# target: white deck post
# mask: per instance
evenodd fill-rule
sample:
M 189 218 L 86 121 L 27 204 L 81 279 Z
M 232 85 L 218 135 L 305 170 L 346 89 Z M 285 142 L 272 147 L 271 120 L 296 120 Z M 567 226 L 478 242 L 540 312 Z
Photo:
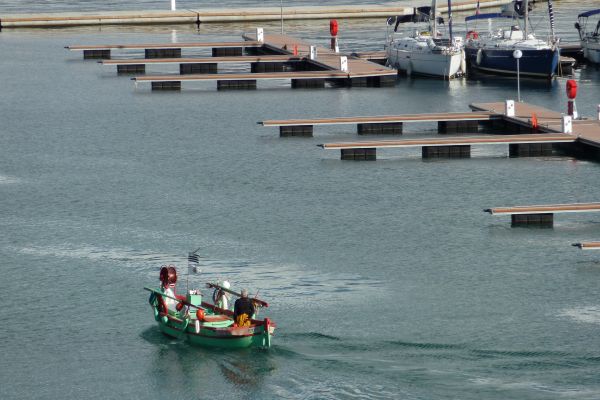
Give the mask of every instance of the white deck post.
M 514 100 L 506 100 L 505 103 L 505 116 L 512 117 L 516 116 L 515 115 L 515 104 Z
M 569 133 L 567 134 L 573 133 L 572 126 L 572 118 L 570 115 L 566 115 L 562 117 L 562 132 L 565 133 Z
M 176 0 L 171 0 L 171 11 L 175 11 L 176 9 Z
M 317 57 L 317 47 L 313 45 L 310 46 L 310 50 L 309 59 L 311 60 L 315 60 Z
M 341 56 L 340 59 L 340 70 L 344 72 L 348 72 L 348 61 L 346 56 Z

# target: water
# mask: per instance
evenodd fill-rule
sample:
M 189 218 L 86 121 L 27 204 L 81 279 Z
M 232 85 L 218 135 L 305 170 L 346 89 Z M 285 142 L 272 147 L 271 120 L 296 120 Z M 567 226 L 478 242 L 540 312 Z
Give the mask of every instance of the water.
M 0 122 L 0 251 L 6 292 L 0 314 L 0 398 L 228 398 L 542 399 L 557 398 L 594 399 L 600 398 L 600 305 L 597 284 L 600 274 L 599 254 L 572 249 L 571 242 L 600 239 L 600 220 L 596 214 L 557 215 L 554 229 L 511 229 L 508 218 L 485 215 L 482 208 L 516 204 L 598 201 L 600 163 L 563 157 L 508 159 L 506 146 L 474 147 L 472 160 L 422 161 L 418 150 L 387 150 L 373 163 L 340 162 L 338 153 L 316 148 L 317 143 L 357 139 L 352 127 L 317 128 L 313 139 L 279 139 L 276 129 L 259 127 L 255 121 L 274 118 L 388 114 L 433 111 L 466 111 L 470 102 L 495 101 L 516 96 L 513 79 L 490 79 L 447 82 L 423 79 L 401 79 L 397 87 L 291 91 L 284 82 L 254 91 L 217 92 L 211 84 L 185 84 L 182 93 L 152 93 L 142 84 L 136 90 L 130 80 L 62 48 L 68 44 L 166 41 L 175 34 L 180 41 L 237 39 L 254 25 L 205 25 L 199 30 L 187 26 L 130 27 L 3 31 L 0 35 Z M 279 325 L 271 350 L 222 351 L 193 348 L 159 334 L 142 287 L 157 285 L 160 265 L 170 262 L 185 267 L 186 252 L 199 247 L 203 272 L 192 283 L 228 278 L 237 287 L 246 286 L 270 303 L 269 315 Z M 342 26 L 342 44 L 348 49 L 373 49 L 382 39 L 382 28 L 372 21 L 346 21 Z M 549 84 L 524 81 L 521 94 L 525 100 L 558 110 L 566 108 L 565 78 Z M 591 116 L 600 102 L 600 70 L 588 68 L 577 73 L 579 85 L 578 109 Z M 327 42 L 326 22 L 296 22 L 285 27 L 324 46 Z M 557 2 L 560 32 L 570 32 L 572 16 L 593 3 Z M 433 135 L 434 125 L 412 125 L 405 137 Z M 103 2 L 89 2 L 90 7 L 122 8 Z M 278 29 L 278 24 L 263 24 L 268 31 Z M 66 7 L 69 3 L 51 2 L 51 7 Z

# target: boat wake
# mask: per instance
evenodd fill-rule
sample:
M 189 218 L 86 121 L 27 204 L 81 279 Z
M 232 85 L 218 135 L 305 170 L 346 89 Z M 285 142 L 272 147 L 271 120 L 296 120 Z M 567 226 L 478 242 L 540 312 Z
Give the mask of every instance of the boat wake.
M 594 324 L 600 324 L 600 306 L 589 306 L 585 307 L 580 307 L 562 310 L 559 314 L 560 316 L 569 318 L 577 322 L 583 323 Z

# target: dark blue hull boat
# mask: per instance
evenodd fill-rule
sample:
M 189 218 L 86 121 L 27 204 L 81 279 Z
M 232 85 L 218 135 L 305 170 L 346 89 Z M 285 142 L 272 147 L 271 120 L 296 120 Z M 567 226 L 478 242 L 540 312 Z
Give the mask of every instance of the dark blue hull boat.
M 482 49 L 466 46 L 465 49 L 467 64 L 470 68 L 481 71 L 496 74 L 517 75 L 517 61 L 513 56 L 513 49 Z M 521 75 L 541 78 L 551 79 L 556 73 L 559 60 L 559 49 L 541 49 L 539 50 L 521 50 L 523 54 L 519 61 L 519 69 Z

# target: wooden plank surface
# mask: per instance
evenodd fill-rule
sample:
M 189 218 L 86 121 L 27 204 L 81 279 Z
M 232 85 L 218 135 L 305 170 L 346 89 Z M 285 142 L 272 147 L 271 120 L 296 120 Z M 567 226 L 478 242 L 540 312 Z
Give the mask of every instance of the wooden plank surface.
M 272 126 L 274 127 L 281 126 L 322 125 L 352 124 L 365 123 L 383 123 L 406 122 L 424 122 L 447 121 L 488 120 L 502 117 L 498 114 L 490 112 L 468 112 L 466 113 L 434 113 L 410 114 L 391 116 L 367 116 L 345 117 L 305 119 L 271 120 L 266 120 L 258 123 L 264 126 Z
M 219 48 L 242 47 L 261 47 L 263 43 L 255 41 L 240 41 L 238 42 L 211 42 L 165 43 L 128 44 L 113 44 L 91 45 L 76 45 L 66 46 L 65 48 L 72 51 L 95 50 L 126 49 L 166 49 L 189 48 Z
M 538 120 L 539 130 L 543 132 L 562 132 L 562 113 L 531 104 L 515 102 L 515 117 L 505 117 L 507 120 L 530 126 L 533 114 Z M 596 119 L 587 119 L 585 120 L 573 120 L 573 134 L 578 137 L 578 141 L 594 147 L 600 148 L 600 121 Z M 475 103 L 469 106 L 475 111 L 486 111 L 491 112 L 504 113 L 504 103 L 498 102 L 494 103 Z
M 486 209 L 484 211 L 494 215 L 532 214 L 561 213 L 588 212 L 600 212 L 600 203 L 574 203 L 570 204 L 538 205 L 526 206 L 504 207 Z
M 230 80 L 262 80 L 285 79 L 309 79 L 348 78 L 348 74 L 340 71 L 301 71 L 299 72 L 287 72 L 265 73 L 244 73 L 210 74 L 169 75 L 139 76 L 131 79 L 137 82 L 157 82 L 180 81 L 210 81 L 219 80 L 223 81 Z
M 278 34 L 264 34 L 265 48 L 288 54 L 293 54 L 295 48 L 301 56 L 309 56 L 311 43 L 306 42 L 297 38 L 291 36 Z M 357 57 L 347 56 L 348 66 L 348 74 L 350 78 L 357 78 L 371 76 L 396 76 L 398 71 Z M 311 60 L 310 62 L 331 70 L 339 70 L 340 66 L 340 56 L 344 56 L 344 54 L 336 53 L 332 50 L 324 47 L 317 46 L 317 56 L 315 60 Z M 245 40 L 256 40 L 255 34 L 243 34 Z
M 100 62 L 104 65 L 124 65 L 157 64 L 192 64 L 215 63 L 243 63 L 266 62 L 294 62 L 303 61 L 304 57 L 283 55 L 262 55 L 260 56 L 230 56 L 212 57 L 190 58 L 167 58 L 145 59 L 104 60 Z
M 482 136 L 460 137 L 437 138 L 425 139 L 413 139 L 374 141 L 349 142 L 320 144 L 319 146 L 325 149 L 345 149 L 368 148 L 394 148 L 411 147 L 434 146 L 473 145 L 496 144 L 517 144 L 540 143 L 574 142 L 577 138 L 573 135 L 559 134 L 524 134 L 522 135 L 496 135 Z
M 576 243 L 572 245 L 578 247 L 581 249 L 584 250 L 600 250 L 600 242 L 582 242 L 580 243 Z

